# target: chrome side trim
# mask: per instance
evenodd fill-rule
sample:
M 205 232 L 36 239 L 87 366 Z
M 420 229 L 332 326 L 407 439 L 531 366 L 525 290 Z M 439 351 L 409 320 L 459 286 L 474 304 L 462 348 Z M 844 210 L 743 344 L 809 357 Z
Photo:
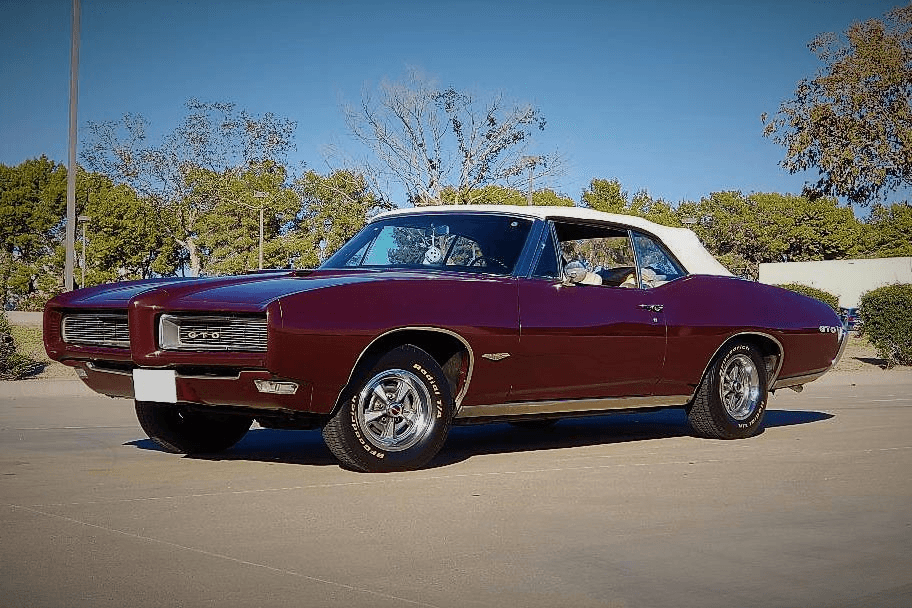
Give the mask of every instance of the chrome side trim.
M 827 368 L 813 373 L 781 379 L 776 381 L 770 390 L 777 390 L 781 388 L 787 388 L 805 384 L 813 381 L 824 375 L 829 368 Z
M 454 398 L 454 404 L 457 411 L 460 409 L 462 400 L 467 392 L 472 378 L 475 356 L 472 348 L 468 342 L 460 335 L 450 330 L 442 328 L 429 326 L 408 326 L 389 330 L 375 337 L 361 352 L 357 358 L 349 376 L 346 386 L 353 380 L 353 375 L 358 366 L 361 362 L 366 352 L 379 340 L 392 334 L 404 331 L 426 331 L 440 333 L 454 337 L 464 345 L 469 355 L 468 368 L 465 382 L 461 390 Z
M 767 338 L 773 341 L 777 346 L 779 353 L 776 370 L 772 373 L 768 379 L 768 390 L 774 390 L 774 384 L 782 367 L 784 360 L 784 349 L 780 341 L 773 336 L 764 332 L 754 331 L 747 331 L 734 334 L 724 340 L 709 359 L 700 378 L 700 384 L 705 377 L 709 367 L 724 346 L 733 339 L 742 336 L 759 336 Z M 696 391 L 700 388 L 698 383 L 691 398 L 696 395 Z
M 176 378 L 214 380 L 240 380 L 240 371 L 236 374 L 216 375 L 176 374 Z M 98 373 L 127 376 L 133 377 L 132 370 L 122 370 L 100 367 L 90 361 L 85 361 L 84 366 L 93 372 Z
M 241 377 L 241 371 L 236 374 L 216 375 L 194 374 L 183 374 L 177 373 L 176 378 L 204 380 L 239 380 Z
M 620 397 L 614 398 L 510 403 L 488 405 L 468 406 L 460 409 L 454 417 L 458 419 L 544 414 L 554 414 L 604 411 L 608 410 L 674 406 L 684 406 L 691 400 L 690 396 L 682 395 L 665 396 Z

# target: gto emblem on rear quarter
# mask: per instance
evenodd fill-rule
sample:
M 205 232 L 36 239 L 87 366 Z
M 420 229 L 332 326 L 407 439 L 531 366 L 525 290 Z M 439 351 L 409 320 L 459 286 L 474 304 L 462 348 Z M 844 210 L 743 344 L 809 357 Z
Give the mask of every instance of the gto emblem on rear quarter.
M 821 325 L 818 330 L 822 333 L 838 333 L 840 328 L 835 326 L 829 326 Z

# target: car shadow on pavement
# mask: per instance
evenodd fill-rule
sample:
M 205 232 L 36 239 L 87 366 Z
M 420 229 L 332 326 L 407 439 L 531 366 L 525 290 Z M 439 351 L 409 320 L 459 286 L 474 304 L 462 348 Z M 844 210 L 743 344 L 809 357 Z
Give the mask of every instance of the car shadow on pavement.
M 237 444 L 228 450 L 214 454 L 197 454 L 183 456 L 186 458 L 217 461 L 236 460 L 271 462 L 317 466 L 338 465 L 338 462 L 325 445 L 320 430 L 282 430 L 259 428 L 253 428 Z M 165 451 L 151 439 L 142 439 L 125 443 L 141 449 L 155 451 Z
M 460 426 L 453 427 L 442 450 L 426 468 L 436 468 L 458 463 L 479 455 L 488 454 L 526 452 L 652 440 L 693 435 L 683 410 L 670 409 L 651 412 L 638 412 L 564 419 L 553 426 L 539 429 L 521 428 L 504 423 Z M 184 458 L 219 461 L 236 460 L 285 463 L 316 466 L 339 465 L 326 446 L 319 430 L 304 431 L 255 428 L 230 449 L 220 453 L 188 455 Z M 818 422 L 832 418 L 832 414 L 814 411 L 786 410 L 766 410 L 764 428 L 773 428 Z M 165 451 L 152 440 L 141 439 L 125 443 L 145 450 Z
M 445 446 L 428 467 L 432 468 L 457 463 L 476 455 L 557 449 L 679 437 L 694 436 L 683 409 L 668 409 L 651 412 L 637 412 L 564 419 L 553 426 L 539 429 L 518 428 L 504 423 L 473 426 L 461 426 L 451 429 Z M 831 418 L 832 414 L 817 411 L 767 410 L 764 422 L 764 429 L 817 422 Z

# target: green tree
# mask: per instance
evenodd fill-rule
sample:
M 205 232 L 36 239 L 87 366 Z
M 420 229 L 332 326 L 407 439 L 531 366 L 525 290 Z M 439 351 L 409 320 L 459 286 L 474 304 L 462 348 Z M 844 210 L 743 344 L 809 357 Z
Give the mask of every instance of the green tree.
M 865 223 L 867 238 L 867 253 L 873 257 L 895 257 L 912 256 L 912 206 L 907 201 L 887 206 L 876 204 L 872 207 L 871 212 Z
M 119 122 L 90 123 L 88 141 L 81 154 L 89 168 L 107 175 L 113 182 L 129 184 L 142 199 L 153 206 L 158 220 L 185 255 L 191 274 L 199 274 L 204 262 L 199 242 L 201 219 L 234 194 L 232 190 L 238 174 L 251 170 L 266 170 L 281 163 L 290 149 L 295 123 L 269 113 L 258 117 L 227 103 L 204 103 L 191 99 L 187 104 L 187 114 L 182 123 L 164 137 L 158 145 L 149 144 L 146 132 L 147 122 L 141 116 L 127 115 Z
M 888 12 L 884 21 L 873 19 L 849 26 L 843 39 L 831 33 L 818 36 L 808 45 L 824 65 L 814 78 L 800 81 L 792 99 L 785 101 L 770 121 L 764 113 L 764 134 L 786 148 L 786 155 L 781 165 L 793 173 L 817 168 L 820 176 L 817 182 L 806 186 L 806 192 L 811 196 L 825 195 L 846 197 L 850 201 L 865 205 L 884 198 L 888 193 L 912 185 L 912 4 Z
M 607 213 L 624 214 L 629 207 L 628 194 L 622 187 L 619 180 L 593 179 L 587 189 L 583 191 L 581 199 L 583 206 Z
M 813 200 L 803 197 L 773 193 L 756 193 L 746 196 L 737 191 L 715 192 L 697 202 L 683 202 L 677 210 L 678 216 L 696 223 L 691 226 L 707 247 L 729 270 L 738 275 L 757 278 L 759 263 L 840 259 L 857 255 L 861 252 L 862 228 L 849 207 L 841 207 L 833 197 Z
M 7 307 L 32 307 L 40 305 L 52 293 L 61 289 L 60 274 L 52 273 L 55 250 L 62 237 L 62 221 L 65 209 L 66 171 L 63 166 L 44 157 L 28 160 L 14 167 L 0 165 L 0 273 L 0 304 Z
M 587 189 L 583 191 L 581 198 L 582 205 L 603 212 L 638 216 L 663 225 L 674 226 L 681 226 L 680 217 L 675 207 L 662 199 L 653 199 L 646 190 L 637 191 L 631 199 L 627 191 L 623 189 L 618 180 L 593 179 Z
M 289 224 L 294 221 L 301 207 L 299 198 L 290 186 L 286 185 L 287 170 L 285 166 L 269 163 L 264 165 L 231 171 L 223 175 L 216 175 L 200 169 L 196 177 L 200 184 L 201 195 L 212 201 L 211 210 L 200 218 L 197 224 L 202 270 L 208 275 L 236 274 L 259 268 L 259 225 L 260 209 L 263 210 L 264 268 L 285 268 L 293 256 L 288 247 L 289 243 L 282 235 Z M 193 181 L 194 192 L 199 186 Z
M 365 225 L 369 217 L 379 211 L 393 208 L 381 199 L 371 189 L 367 180 L 363 175 L 344 170 L 337 170 L 325 176 L 309 170 L 294 182 L 294 187 L 302 202 L 301 209 L 286 237 L 289 251 L 296 267 L 309 268 L 315 267 L 339 248 Z
M 523 206 L 528 205 L 528 193 L 514 188 L 491 184 L 462 194 L 462 200 L 459 200 L 460 195 L 455 188 L 449 187 L 441 190 L 441 202 L 445 204 L 461 204 L 459 203 L 514 205 Z M 532 204 L 536 206 L 574 206 L 574 201 L 570 198 L 557 193 L 550 189 L 539 189 L 532 192 Z
M 115 185 L 104 175 L 85 172 L 80 168 L 77 178 L 77 212 L 90 218 L 86 224 L 86 286 L 109 282 L 175 275 L 182 262 L 179 249 L 158 220 L 153 208 L 142 201 L 130 187 L 124 184 Z M 77 232 L 77 260 L 81 265 L 81 232 Z M 77 269 L 77 280 L 81 280 L 81 270 Z

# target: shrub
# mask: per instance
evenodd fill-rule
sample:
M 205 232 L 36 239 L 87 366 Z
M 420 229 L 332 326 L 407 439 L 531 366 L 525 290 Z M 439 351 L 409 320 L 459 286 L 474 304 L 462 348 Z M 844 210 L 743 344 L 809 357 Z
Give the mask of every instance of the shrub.
M 885 360 L 888 368 L 897 365 L 912 365 L 912 284 L 895 284 L 878 288 L 864 294 L 860 300 L 859 314 L 863 322 L 862 331 L 876 349 L 879 357 Z
M 809 286 L 798 284 L 786 284 L 777 286 L 791 291 L 796 292 L 823 302 L 831 307 L 835 312 L 839 313 L 839 304 L 837 296 L 826 291 Z
M 36 372 L 40 369 L 41 365 L 17 352 L 16 345 L 11 332 L 11 327 L 4 313 L 0 312 L 0 380 L 15 380 L 23 378 Z

